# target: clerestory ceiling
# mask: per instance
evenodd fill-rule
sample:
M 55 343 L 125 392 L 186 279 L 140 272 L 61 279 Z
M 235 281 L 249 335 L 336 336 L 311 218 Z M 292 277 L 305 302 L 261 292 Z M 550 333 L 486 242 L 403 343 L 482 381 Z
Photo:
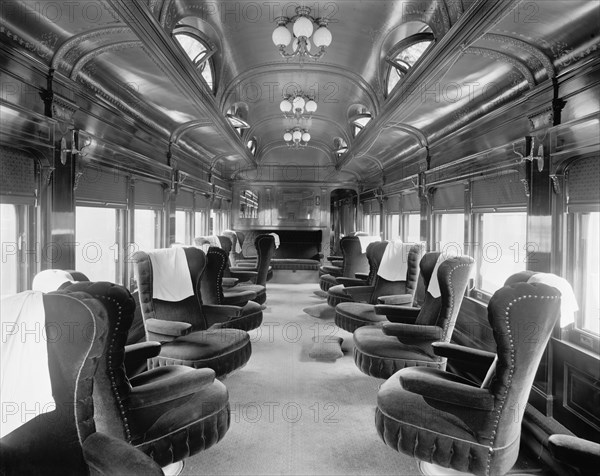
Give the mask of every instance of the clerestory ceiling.
M 196 0 L 134 0 L 33 2 L 3 1 L 1 41 L 23 49 L 53 72 L 80 84 L 181 152 L 193 156 L 199 167 L 213 169 L 225 179 L 245 178 L 244 172 L 266 166 L 276 167 L 292 163 L 305 170 L 328 172 L 310 174 L 310 181 L 375 181 L 398 160 L 408 160 L 470 122 L 552 80 L 569 65 L 598 51 L 599 3 L 582 0 L 532 2 L 512 0 L 498 2 L 465 0 L 385 1 L 314 1 L 307 3 L 315 17 L 326 17 L 334 39 L 325 56 L 318 61 L 281 58 L 271 38 L 277 16 L 293 16 L 297 3 Z M 278 105 L 284 94 L 300 89 L 314 96 L 319 108 L 312 118 L 310 146 L 300 150 L 290 150 L 283 139 L 285 125 Z M 403 38 L 424 30 L 432 32 L 435 42 L 388 96 L 385 83 L 389 66 L 386 57 Z M 213 51 L 216 89 L 212 92 L 171 34 L 181 24 L 197 30 Z M 240 137 L 224 116 L 233 105 L 245 105 L 249 127 Z M 358 104 L 374 118 L 355 138 L 348 117 Z M 348 145 L 347 153 L 335 154 L 334 138 L 342 138 Z M 254 136 L 258 143 L 253 155 L 245 144 Z M 157 160 L 165 160 L 168 146 L 157 152 Z M 82 128 L 94 129 L 94 124 L 81 124 Z M 88 130 L 100 136 L 102 131 Z

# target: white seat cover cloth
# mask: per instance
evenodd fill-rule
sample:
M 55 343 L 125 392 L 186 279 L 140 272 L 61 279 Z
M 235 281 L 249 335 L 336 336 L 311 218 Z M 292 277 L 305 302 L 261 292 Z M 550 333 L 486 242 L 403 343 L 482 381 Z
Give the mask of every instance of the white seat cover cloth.
M 387 244 L 377 275 L 389 281 L 402 281 L 406 280 L 408 269 L 408 256 L 410 251 L 414 244 L 410 243 L 403 243 L 402 240 L 396 240 Z
M 175 302 L 180 301 L 194 295 L 194 292 L 189 269 L 184 249 L 178 248 L 159 249 L 148 252 L 152 264 L 153 272 L 153 298 L 168 301 Z
M 2 299 L 0 306 L 1 338 L 0 383 L 1 410 L 0 437 L 3 437 L 37 415 L 55 410 L 48 365 L 46 325 L 42 291 L 26 291 Z
M 570 324 L 575 322 L 575 312 L 579 310 L 579 307 L 572 287 L 567 280 L 552 273 L 537 273 L 528 278 L 528 283 L 541 283 L 555 288 L 561 292 L 561 309 L 560 326 L 565 327 Z

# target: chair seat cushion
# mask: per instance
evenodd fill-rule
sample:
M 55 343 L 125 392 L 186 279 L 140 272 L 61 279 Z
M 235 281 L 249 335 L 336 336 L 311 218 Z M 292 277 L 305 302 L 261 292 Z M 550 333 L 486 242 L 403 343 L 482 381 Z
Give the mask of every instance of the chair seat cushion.
M 489 445 L 478 441 L 475 433 L 466 423 L 456 416 L 443 410 L 441 406 L 435 407 L 435 402 L 426 400 L 421 396 L 402 389 L 399 376 L 413 369 L 403 369 L 391 376 L 380 388 L 378 394 L 375 421 L 378 433 L 388 446 L 424 461 L 474 474 L 489 474 L 486 470 L 492 459 L 507 459 L 501 466 L 508 466 L 507 472 L 515 461 L 509 461 L 516 445 L 518 451 L 519 437 L 507 447 L 490 451 Z
M 330 306 L 335 307 L 339 304 L 343 302 L 351 302 L 353 301 L 352 297 L 345 292 L 345 285 L 339 284 L 330 287 L 327 291 L 328 295 L 327 296 L 327 301 Z
M 349 332 L 353 332 L 360 327 L 371 325 L 381 325 L 384 323 L 388 322 L 384 315 L 379 315 L 375 313 L 375 308 L 373 305 L 364 303 L 345 302 L 336 306 L 336 313 L 335 322 L 337 326 Z
M 341 267 L 329 265 L 324 265 L 319 268 L 319 272 L 320 276 L 324 275 L 329 274 L 333 276 L 342 276 L 343 272 L 343 270 Z
M 145 453 L 151 456 L 159 465 L 164 466 L 207 449 L 222 439 L 229 427 L 230 422 L 229 413 L 228 391 L 224 384 L 216 380 L 188 396 L 168 402 L 168 410 L 161 406 L 160 411 L 151 407 L 141 409 L 132 413 L 129 419 L 132 443 Z M 180 367 L 189 371 L 195 370 L 185 367 Z M 173 366 L 177 370 L 180 366 Z
M 354 359 L 357 366 L 364 374 L 379 378 L 388 378 L 399 370 L 405 367 L 424 366 L 438 368 L 442 368 L 446 365 L 442 359 L 415 345 L 408 345 L 401 342 L 394 336 L 385 335 L 380 326 L 366 326 L 356 329 L 353 336 L 355 345 L 354 352 Z
M 321 290 L 323 291 L 327 291 L 333 286 L 335 286 L 339 284 L 337 281 L 336 276 L 334 276 L 330 274 L 324 274 L 320 276 L 319 281 L 319 285 Z
M 229 289 L 231 291 L 239 289 L 240 290 L 248 290 L 252 291 L 256 293 L 256 297 L 252 301 L 259 304 L 265 304 L 267 296 L 266 295 L 266 290 L 265 286 L 249 283 L 245 283 L 243 282 L 238 284 L 234 287 Z
M 262 305 L 250 300 L 242 309 L 242 316 L 234 318 L 219 326 L 222 328 L 241 329 L 239 330 L 248 331 L 258 328 L 262 324 L 263 316 L 263 309 Z
M 193 332 L 185 336 L 180 337 L 173 341 L 163 343 L 160 354 L 152 359 L 149 366 L 151 368 L 167 365 L 182 365 L 195 368 L 212 368 L 218 376 L 224 375 L 242 366 L 249 360 L 251 353 L 251 345 L 249 335 L 244 331 L 236 329 L 218 328 L 201 331 Z
M 283 258 L 273 259 L 271 260 L 273 270 L 318 270 L 320 265 L 320 261 L 312 259 L 305 259 Z

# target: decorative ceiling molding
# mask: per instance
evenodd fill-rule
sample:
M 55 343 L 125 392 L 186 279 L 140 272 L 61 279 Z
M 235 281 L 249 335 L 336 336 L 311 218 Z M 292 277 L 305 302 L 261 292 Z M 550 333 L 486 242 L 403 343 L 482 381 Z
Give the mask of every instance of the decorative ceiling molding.
M 534 89 L 536 82 L 533 74 L 525 63 L 514 57 L 498 51 L 490 49 L 478 47 L 470 47 L 465 50 L 464 54 L 470 54 L 477 55 L 500 61 L 511 65 L 518 70 L 527 81 L 530 89 Z
M 520 39 L 504 35 L 488 33 L 484 35 L 482 39 L 505 44 L 521 49 L 529 53 L 541 62 L 544 67 L 549 78 L 556 78 L 556 69 L 553 64 L 551 59 L 541 50 L 531 44 Z
M 264 124 L 271 122 L 280 121 L 282 134 L 287 127 L 282 123 L 285 119 L 281 113 L 279 114 L 272 114 L 253 124 L 246 134 L 247 138 L 257 134 Z M 350 139 L 347 130 L 343 127 L 344 125 L 321 115 L 313 115 L 311 119 L 329 124 L 337 129 L 339 135 L 343 136 L 344 140 L 348 143 Z M 313 125 L 312 130 L 316 129 Z M 331 151 L 333 148 L 333 144 L 330 149 Z M 345 124 L 345 119 L 343 121 Z
M 176 145 L 181 137 L 186 133 L 191 130 L 198 128 L 212 126 L 214 125 L 213 122 L 207 119 L 196 120 L 187 122 L 180 125 L 172 132 L 170 137 L 169 142 Z
M 373 87 L 359 75 L 353 71 L 339 66 L 327 63 L 321 63 L 315 64 L 309 63 L 303 64 L 301 69 L 298 64 L 277 62 L 272 62 L 254 67 L 235 77 L 227 86 L 222 89 L 219 104 L 220 110 L 225 110 L 230 97 L 244 82 L 256 77 L 263 76 L 271 78 L 278 72 L 296 74 L 307 73 L 326 74 L 332 76 L 339 76 L 349 81 L 366 94 L 371 103 L 369 108 L 378 115 L 380 107 L 377 93 Z
M 276 149 L 285 149 L 289 151 L 290 147 L 286 145 L 282 139 L 279 141 L 273 141 L 261 147 L 262 157 Z M 310 143 L 301 149 L 298 150 L 311 149 L 318 150 L 326 155 L 328 158 L 331 152 L 331 148 L 326 144 L 321 141 L 316 141 L 311 139 Z
M 70 74 L 70 79 L 75 81 L 82 68 L 89 62 L 93 60 L 102 54 L 109 52 L 116 52 L 134 48 L 143 48 L 142 41 L 125 41 L 108 44 L 94 49 L 87 53 L 77 60 Z
M 208 117 L 214 121 L 215 130 L 222 135 L 224 143 L 231 147 L 232 155 L 236 155 L 253 165 L 257 165 L 255 160 L 217 106 L 214 98 L 200 75 L 172 38 L 160 25 L 146 4 L 127 0 L 108 0 L 109 4 L 119 13 L 122 20 L 126 22 L 141 41 L 150 58 L 157 64 L 162 65 L 161 69 L 171 81 L 173 85 L 189 102 L 198 111 L 198 115 Z
M 396 128 L 401 130 L 405 132 L 414 137 L 421 147 L 429 147 L 428 139 L 423 132 L 419 129 L 405 123 L 391 122 L 384 126 L 385 129 L 390 128 Z
M 382 110 L 356 139 L 351 146 L 351 151 L 343 156 L 338 166 L 342 167 L 350 163 L 358 152 L 373 141 L 373 134 L 377 135 L 379 129 L 396 118 L 400 121 L 420 106 L 420 95 L 415 93 L 424 86 L 438 81 L 448 72 L 469 46 L 477 41 L 491 28 L 512 12 L 515 7 L 519 4 L 521 0 L 507 0 L 500 2 L 492 2 L 478 1 L 462 15 L 458 22 L 453 26 L 454 34 L 445 36 L 436 42 L 429 54 L 424 56 L 408 73 L 400 85 L 388 99 Z
M 129 27 L 125 26 L 111 26 L 87 31 L 71 37 L 62 43 L 53 56 L 50 64 L 50 68 L 56 70 L 61 66 L 61 63 L 68 52 L 74 49 L 82 47 L 82 44 L 88 41 L 95 42 L 102 38 L 111 38 L 117 35 L 127 33 L 132 33 Z

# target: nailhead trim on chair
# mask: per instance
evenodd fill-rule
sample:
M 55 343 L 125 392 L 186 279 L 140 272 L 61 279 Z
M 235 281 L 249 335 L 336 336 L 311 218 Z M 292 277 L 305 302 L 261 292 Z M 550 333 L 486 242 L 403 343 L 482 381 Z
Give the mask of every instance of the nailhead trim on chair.
M 416 366 L 443 369 L 446 361 L 440 362 L 422 360 L 385 358 L 378 356 L 372 356 L 362 352 L 355 345 L 353 353 L 355 364 L 362 372 L 370 376 L 378 378 L 388 378 L 399 370 L 408 367 L 412 367 Z
M 504 390 L 503 394 L 499 396 L 500 403 L 495 408 L 494 427 L 491 434 L 491 443 L 489 449 L 486 465 L 486 475 L 490 474 L 491 467 L 490 469 L 491 462 L 494 452 L 494 445 L 497 435 L 497 431 L 501 415 L 509 388 L 511 387 L 515 366 L 514 362 L 515 358 L 514 354 L 515 350 L 514 339 L 510 323 L 509 317 L 512 306 L 516 303 L 524 299 L 551 299 L 555 300 L 560 298 L 557 296 L 549 296 L 529 295 L 525 296 L 521 296 L 509 302 L 504 312 L 507 329 L 507 334 L 509 339 L 510 357 L 510 363 L 508 380 L 506 384 L 502 386 Z

